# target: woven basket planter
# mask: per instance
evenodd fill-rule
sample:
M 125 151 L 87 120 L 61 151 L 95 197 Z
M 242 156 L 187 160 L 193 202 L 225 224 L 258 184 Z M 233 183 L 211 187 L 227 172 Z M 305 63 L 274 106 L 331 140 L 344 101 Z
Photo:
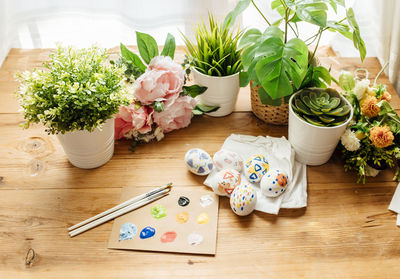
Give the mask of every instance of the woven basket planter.
M 253 88 L 252 80 L 250 83 L 251 95 L 251 104 L 252 110 L 256 117 L 265 122 L 269 124 L 280 125 L 288 125 L 288 117 L 289 107 L 287 102 L 286 104 L 283 97 L 282 102 L 280 106 L 265 105 L 262 103 L 258 94 L 258 89 L 262 86 L 257 86 Z
M 289 107 L 288 102 L 285 102 L 284 98 L 281 99 L 281 106 L 264 105 L 261 101 L 258 94 L 258 89 L 262 86 L 257 86 L 253 88 L 253 84 L 250 80 L 251 98 L 251 105 L 253 113 L 261 120 L 268 124 L 281 125 L 288 125 Z M 319 59 L 315 56 L 312 60 L 310 64 L 315 67 L 320 65 Z M 309 51 L 309 56 L 311 56 L 313 52 Z

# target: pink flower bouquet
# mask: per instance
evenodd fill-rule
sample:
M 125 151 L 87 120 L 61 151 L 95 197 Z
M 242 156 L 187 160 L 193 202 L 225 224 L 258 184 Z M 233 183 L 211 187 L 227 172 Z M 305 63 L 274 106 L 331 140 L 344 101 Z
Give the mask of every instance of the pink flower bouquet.
M 121 106 L 115 120 L 115 138 L 120 139 L 125 138 L 134 140 L 134 142 L 148 142 L 154 139 L 161 140 L 165 134 L 174 130 L 184 128 L 189 125 L 194 114 L 215 110 L 215 107 L 206 107 L 202 105 L 197 105 L 196 96 L 204 92 L 207 88 L 196 85 L 185 86 L 185 72 L 184 68 L 173 60 L 175 49 L 175 39 L 169 33 L 163 50 L 159 56 L 158 47 L 155 41 L 150 35 L 138 32 L 136 32 L 139 52 L 144 62 L 137 55 L 130 51 L 121 43 L 121 56 L 118 63 L 126 68 L 125 73 L 128 82 L 133 81 L 132 88 L 132 102 L 126 106 Z M 147 68 L 144 63 L 148 64 Z

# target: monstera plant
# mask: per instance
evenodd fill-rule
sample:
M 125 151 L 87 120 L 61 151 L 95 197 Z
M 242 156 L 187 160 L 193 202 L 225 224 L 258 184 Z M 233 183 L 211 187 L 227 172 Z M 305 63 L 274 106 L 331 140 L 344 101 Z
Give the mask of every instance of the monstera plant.
M 293 97 L 291 105 L 296 114 L 305 121 L 313 125 L 329 127 L 332 126 L 338 126 L 345 123 L 349 116 L 351 110 L 349 105 L 344 100 L 339 97 L 339 93 L 335 90 L 330 88 L 325 89 L 319 88 L 310 88 L 308 89 L 304 89 Z
M 359 28 L 354 15 L 352 8 L 346 9 L 344 0 L 277 0 L 271 1 L 271 8 L 277 12 L 279 19 L 273 22 L 264 15 L 253 0 L 240 0 L 226 18 L 226 24 L 232 25 L 236 17 L 240 14 L 251 4 L 255 7 L 265 21 L 267 28 L 263 31 L 256 29 L 248 29 L 240 40 L 239 48 L 243 49 L 242 62 L 244 70 L 240 75 L 241 86 L 246 86 L 251 79 L 253 86 L 260 86 L 258 94 L 263 104 L 279 106 L 284 96 L 286 103 L 292 93 L 300 89 L 313 86 L 318 87 L 324 87 L 332 81 L 329 71 L 315 62 L 315 55 L 323 32 L 327 30 L 339 33 L 353 41 L 354 45 L 359 51 L 362 61 L 366 54 L 365 44 L 361 37 Z M 306 22 L 318 27 L 317 33 L 308 38 L 300 38 L 300 33 L 298 27 L 298 22 Z M 343 19 L 335 20 L 328 19 L 328 8 L 333 9 L 335 14 L 339 8 L 346 10 L 346 15 Z M 316 43 L 312 50 L 307 49 L 314 43 Z

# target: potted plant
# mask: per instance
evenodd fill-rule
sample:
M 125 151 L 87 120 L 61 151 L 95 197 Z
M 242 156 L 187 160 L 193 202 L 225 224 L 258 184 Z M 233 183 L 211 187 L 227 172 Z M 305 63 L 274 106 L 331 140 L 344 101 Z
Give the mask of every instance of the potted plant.
M 326 163 L 330 158 L 353 115 L 353 110 L 349 101 L 335 90 L 330 88 L 326 89 L 318 88 L 308 88 L 299 91 L 292 95 L 289 101 L 289 141 L 293 147 L 296 153 L 296 160 L 307 165 L 320 165 Z
M 256 116 L 268 123 L 277 124 L 287 124 L 288 114 L 288 100 L 293 93 L 303 88 L 320 85 L 314 83 L 330 83 L 329 71 L 325 68 L 316 64 L 315 57 L 322 33 L 327 30 L 339 33 L 354 41 L 354 46 L 359 50 L 362 61 L 366 54 L 365 45 L 360 35 L 359 28 L 351 8 L 346 10 L 346 17 L 341 20 L 328 20 L 327 13 L 329 6 L 335 11 L 340 7 L 345 9 L 344 1 L 340 0 L 325 1 L 319 0 L 304 1 L 296 0 L 277 0 L 271 1 L 271 7 L 281 16 L 275 22 L 271 22 L 260 10 L 253 0 L 240 0 L 234 10 L 229 13 L 226 19 L 229 27 L 234 22 L 236 17 L 246 9 L 251 3 L 256 8 L 267 24 L 267 28 L 262 32 L 257 29 L 250 29 L 245 32 L 239 43 L 239 48 L 243 50 L 242 61 L 244 71 L 240 75 L 240 86 L 246 86 L 251 80 L 251 91 L 252 109 Z M 300 33 L 297 27 L 298 22 L 306 22 L 318 26 L 318 32 L 309 38 L 300 39 Z M 309 52 L 308 47 L 316 41 L 315 48 Z
M 238 41 L 242 34 L 239 29 L 233 32 L 228 25 L 216 22 L 212 14 L 209 14 L 208 20 L 209 26 L 206 25 L 204 21 L 195 28 L 195 33 L 196 43 L 192 42 L 187 37 L 183 35 L 189 56 L 188 61 L 193 71 L 194 80 L 199 84 L 208 88 L 205 92 L 198 97 L 200 102 L 205 105 L 212 106 L 219 106 L 218 110 L 206 114 L 219 117 L 228 115 L 232 112 L 236 103 L 238 93 L 240 88 L 239 83 L 239 73 L 242 69 L 241 52 L 238 48 Z
M 42 123 L 46 128 L 47 134 L 56 134 L 69 160 L 74 166 L 86 169 L 98 167 L 109 161 L 113 154 L 114 148 L 114 122 L 113 117 L 120 105 L 124 104 L 126 97 L 122 69 L 110 64 L 106 60 L 108 56 L 105 50 L 97 47 L 93 47 L 86 49 L 75 49 L 71 47 L 58 46 L 55 53 L 50 54 L 50 61 L 43 63 L 45 69 L 36 69 L 31 72 L 25 72 L 17 75 L 20 85 L 17 95 L 26 121 L 23 126 L 27 128 L 33 123 Z

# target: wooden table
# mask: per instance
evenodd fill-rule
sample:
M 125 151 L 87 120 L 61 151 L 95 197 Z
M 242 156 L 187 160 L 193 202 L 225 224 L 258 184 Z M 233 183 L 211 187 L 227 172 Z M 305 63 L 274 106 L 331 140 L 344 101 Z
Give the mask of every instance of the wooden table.
M 227 198 L 220 198 L 217 251 L 216 257 L 144 252 L 107 250 L 112 221 L 72 239 L 67 235 L 67 227 L 98 213 L 118 203 L 122 186 L 133 185 L 153 187 L 173 181 L 176 187 L 202 187 L 203 177 L 194 176 L 185 169 L 182 159 L 187 150 L 198 146 L 212 154 L 219 150 L 226 137 L 233 133 L 254 135 L 287 136 L 287 127 L 267 125 L 256 118 L 250 111 L 248 88 L 242 90 L 235 113 L 223 118 L 195 117 L 188 128 L 172 132 L 163 141 L 139 146 L 133 154 L 128 149 L 129 141 L 117 141 L 114 158 L 103 167 L 93 170 L 83 170 L 71 166 L 55 136 L 48 136 L 39 125 L 24 131 L 18 126 L 24 119 L 17 112 L 18 107 L 13 95 L 17 85 L 13 78 L 15 72 L 39 66 L 47 57 L 49 50 L 28 50 L 12 49 L 0 70 L 0 278 L 183 278 L 188 277 L 267 278 L 400 278 L 400 230 L 395 226 L 396 216 L 387 209 L 397 183 L 392 182 L 392 171 L 384 171 L 378 177 L 369 179 L 367 185 L 357 184 L 355 174 L 345 173 L 338 153 L 325 165 L 318 167 L 308 167 L 308 208 L 293 210 L 281 210 L 278 217 L 258 212 L 241 218 L 232 213 Z M 367 58 L 361 65 L 358 59 L 331 57 L 321 58 L 322 64 L 333 67 L 333 74 L 337 76 L 339 69 L 353 70 L 357 66 L 367 67 L 373 79 L 380 68 L 377 58 Z M 400 100 L 385 75 L 379 80 L 387 85 L 394 98 L 392 105 L 399 111 Z M 30 258 L 33 250 L 36 256 Z

